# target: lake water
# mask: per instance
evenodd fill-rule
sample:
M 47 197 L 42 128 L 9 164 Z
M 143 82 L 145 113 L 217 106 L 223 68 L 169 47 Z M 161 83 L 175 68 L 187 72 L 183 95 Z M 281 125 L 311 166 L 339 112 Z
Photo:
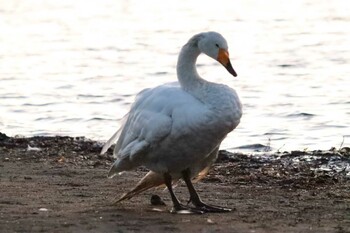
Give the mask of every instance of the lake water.
M 236 89 L 243 103 L 244 115 L 238 128 L 225 139 L 221 148 L 235 150 L 237 146 L 254 150 L 253 144 L 270 145 L 274 150 L 321 149 L 350 145 L 350 40 L 350 5 L 348 1 L 284 1 L 274 0 L 260 1 L 256 0 L 192 1 L 181 0 L 176 1 L 68 0 L 13 0 L 0 2 L 0 131 L 11 136 L 56 135 L 84 136 L 103 141 L 107 140 L 121 124 L 119 120 L 128 110 L 135 96 L 141 89 L 176 80 L 175 68 L 179 49 L 195 33 L 211 30 L 220 32 L 227 39 L 232 63 L 238 74 L 237 78 L 231 77 L 223 67 L 203 55 L 198 62 L 199 73 L 208 80 L 224 83 Z

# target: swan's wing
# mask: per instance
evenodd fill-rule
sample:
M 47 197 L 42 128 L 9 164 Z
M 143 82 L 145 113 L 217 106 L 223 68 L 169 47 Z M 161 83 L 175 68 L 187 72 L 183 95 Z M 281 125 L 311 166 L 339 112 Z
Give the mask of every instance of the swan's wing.
M 142 153 L 146 151 L 150 145 L 154 145 L 158 143 L 165 137 L 170 133 L 172 124 L 172 118 L 166 113 L 161 112 L 157 112 L 144 108 L 141 112 L 136 110 L 130 113 L 128 120 L 124 126 L 118 141 L 116 145 L 114 153 L 117 159 L 122 159 L 128 156 L 132 160 L 138 154 Z
M 137 95 L 135 103 L 132 106 L 125 123 L 121 128 L 119 137 L 114 150 L 114 155 L 117 159 L 110 171 L 108 177 L 112 177 L 119 172 L 132 169 L 133 168 L 139 166 L 142 161 L 142 155 L 146 154 L 151 146 L 155 145 L 165 138 L 171 131 L 172 120 L 170 111 L 166 109 L 167 107 L 167 98 L 160 89 L 165 89 L 163 88 L 157 88 L 144 90 L 144 91 Z M 118 132 L 114 135 L 118 138 Z M 116 137 L 112 137 L 112 141 Z
M 105 153 L 110 148 L 113 143 L 115 143 L 120 136 L 126 123 L 129 121 L 129 113 L 127 113 L 122 119 L 120 128 L 116 131 L 113 135 L 105 144 L 102 149 L 100 153 L 101 155 Z M 143 102 L 139 100 L 141 100 L 145 98 L 149 95 L 149 88 L 143 90 L 139 93 L 138 94 L 135 99 L 135 103 L 132 106 L 130 112 L 132 112 L 132 110 L 138 108 L 138 105 Z M 116 147 L 118 144 L 117 142 L 117 144 Z
M 123 171 L 130 170 L 142 164 L 144 159 L 148 159 L 145 155 L 149 152 L 150 148 L 155 148 L 171 133 L 176 133 L 180 135 L 187 134 L 196 128 L 200 128 L 204 123 L 208 122 L 207 114 L 209 110 L 202 103 L 176 85 L 172 84 L 168 84 L 144 91 L 138 95 L 135 102 L 131 108 L 126 121 L 122 128 L 114 150 L 114 154 L 117 159 L 110 171 L 108 176 L 112 177 L 116 174 Z

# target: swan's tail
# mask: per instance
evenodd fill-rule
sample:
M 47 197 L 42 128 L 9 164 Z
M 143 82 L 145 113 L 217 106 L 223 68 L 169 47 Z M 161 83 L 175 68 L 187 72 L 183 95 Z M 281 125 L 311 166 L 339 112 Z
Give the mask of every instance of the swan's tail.
M 163 176 L 161 174 L 150 171 L 143 177 L 133 189 L 126 193 L 121 196 L 114 204 L 118 204 L 124 200 L 126 200 L 130 199 L 138 194 L 143 192 L 149 189 L 160 186 L 165 184 Z M 210 170 L 210 166 L 204 168 L 193 181 L 193 182 L 197 182 L 204 178 Z M 178 180 L 173 180 L 173 186 L 176 186 Z
M 121 131 L 121 129 L 118 130 L 118 131 L 114 133 L 114 134 L 105 144 L 102 149 L 100 153 L 102 155 L 107 152 L 107 151 L 116 140 L 120 135 Z
M 107 152 L 107 151 L 117 139 L 118 139 L 122 132 L 128 118 L 129 113 L 125 114 L 121 120 L 121 125 L 120 127 L 113 135 L 105 144 L 102 149 L 100 153 L 102 155 Z

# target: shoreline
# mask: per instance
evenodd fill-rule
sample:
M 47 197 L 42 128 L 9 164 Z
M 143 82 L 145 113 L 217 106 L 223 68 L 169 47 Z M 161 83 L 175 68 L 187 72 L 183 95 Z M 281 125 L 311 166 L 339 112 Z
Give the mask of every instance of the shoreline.
M 148 170 L 141 168 L 113 179 L 106 178 L 109 167 L 114 160 L 111 147 L 105 155 L 99 155 L 102 143 L 81 137 L 58 136 L 54 137 L 6 137 L 0 133 L 0 183 L 1 187 L 0 202 L 0 232 L 37 232 L 41 231 L 58 232 L 107 232 L 119 230 L 121 232 L 215 232 L 350 232 L 350 150 L 346 147 L 339 150 L 319 151 L 299 151 L 253 154 L 233 153 L 225 151 L 220 151 L 219 157 L 209 173 L 202 181 L 195 184 L 204 201 L 234 208 L 233 213 L 193 215 L 174 215 L 169 213 L 171 203 L 169 194 L 158 189 L 146 191 L 116 206 L 110 205 L 113 201 L 134 186 Z M 181 201 L 186 203 L 188 196 L 186 187 L 181 183 L 175 190 Z M 150 204 L 150 199 L 153 194 L 159 195 L 167 206 L 154 206 Z

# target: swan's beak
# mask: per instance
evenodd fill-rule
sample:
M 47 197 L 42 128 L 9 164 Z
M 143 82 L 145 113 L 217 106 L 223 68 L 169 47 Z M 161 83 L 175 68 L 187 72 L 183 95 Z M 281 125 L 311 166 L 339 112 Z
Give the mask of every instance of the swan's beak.
M 227 71 L 235 77 L 237 76 L 237 74 L 233 68 L 229 59 L 229 54 L 227 50 L 220 48 L 219 51 L 217 59 L 227 70 Z

